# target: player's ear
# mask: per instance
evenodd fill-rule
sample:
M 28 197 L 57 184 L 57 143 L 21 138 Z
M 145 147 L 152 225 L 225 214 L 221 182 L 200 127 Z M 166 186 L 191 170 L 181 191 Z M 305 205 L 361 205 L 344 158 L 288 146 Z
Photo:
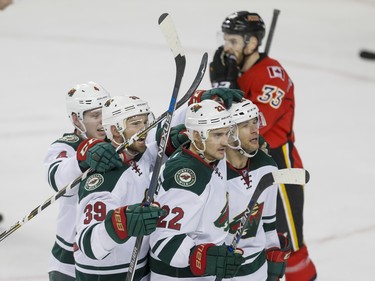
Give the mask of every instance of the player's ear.
M 257 49 L 258 45 L 258 40 L 255 36 L 251 36 L 248 42 L 248 43 L 245 48 L 244 53 L 246 54 L 250 54 L 252 53 Z

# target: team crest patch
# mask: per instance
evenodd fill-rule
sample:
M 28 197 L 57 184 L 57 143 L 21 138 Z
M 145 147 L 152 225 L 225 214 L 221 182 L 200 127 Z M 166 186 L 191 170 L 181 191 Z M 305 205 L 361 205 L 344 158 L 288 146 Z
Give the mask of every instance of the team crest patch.
M 85 184 L 84 189 L 87 189 L 85 190 L 90 191 L 94 190 L 100 186 L 104 181 L 104 177 L 100 174 L 94 174 L 89 177 L 88 178 Z
M 190 169 L 186 168 L 183 168 L 176 172 L 175 177 L 174 177 L 177 184 L 178 184 L 184 187 L 189 187 L 193 185 L 196 181 L 196 176 L 194 171 Z
M 59 141 L 63 141 L 69 143 L 74 143 L 79 141 L 79 137 L 75 135 L 66 135 L 68 136 L 64 136 L 60 138 L 59 137 Z

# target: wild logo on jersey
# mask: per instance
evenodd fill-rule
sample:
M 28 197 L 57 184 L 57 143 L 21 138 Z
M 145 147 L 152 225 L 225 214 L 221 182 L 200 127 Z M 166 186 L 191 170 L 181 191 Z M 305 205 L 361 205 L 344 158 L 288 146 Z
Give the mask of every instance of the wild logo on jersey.
M 61 141 L 69 143 L 75 143 L 79 141 L 80 140 L 79 137 L 73 134 L 69 134 L 71 135 L 67 135 L 62 137 L 57 140 L 60 141 Z
M 92 174 L 87 180 L 84 186 L 84 189 L 88 190 L 86 191 L 91 191 L 99 187 L 104 181 L 104 177 L 100 174 Z
M 193 185 L 196 181 L 196 176 L 194 171 L 188 168 L 183 168 L 176 172 L 175 176 L 174 177 L 177 184 L 184 187 L 189 187 Z
M 215 220 L 214 225 L 219 228 L 224 228 L 225 231 L 227 231 L 229 227 L 229 195 L 227 192 L 226 197 L 226 203 L 224 207 L 221 211 L 219 217 Z
M 264 202 L 260 204 L 256 203 L 253 210 L 248 219 L 248 222 L 244 228 L 242 236 L 242 238 L 248 238 L 255 237 L 260 223 L 263 211 L 264 203 Z M 240 225 L 241 219 L 243 216 L 246 210 L 245 211 L 233 218 L 229 225 L 230 226 L 229 233 L 234 234 L 239 227 Z

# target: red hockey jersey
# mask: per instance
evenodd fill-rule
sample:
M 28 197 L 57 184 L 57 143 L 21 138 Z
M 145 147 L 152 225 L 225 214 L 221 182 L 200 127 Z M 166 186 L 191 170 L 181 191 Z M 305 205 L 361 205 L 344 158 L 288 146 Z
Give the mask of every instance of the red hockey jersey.
M 244 97 L 256 104 L 265 117 L 267 124 L 264 128 L 261 128 L 260 133 L 266 140 L 272 149 L 276 148 L 284 144 L 288 141 L 294 142 L 293 124 L 295 103 L 294 92 L 294 84 L 283 67 L 281 66 L 279 62 L 267 56 L 260 59 L 257 63 L 239 77 L 237 81 L 240 88 L 245 93 Z

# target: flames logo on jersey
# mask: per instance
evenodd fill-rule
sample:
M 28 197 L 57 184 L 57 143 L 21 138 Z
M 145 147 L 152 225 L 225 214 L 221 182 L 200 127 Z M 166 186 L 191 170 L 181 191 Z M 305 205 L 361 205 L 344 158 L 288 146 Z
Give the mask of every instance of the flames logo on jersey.
M 262 217 L 264 205 L 264 202 L 260 204 L 257 203 L 255 204 L 252 212 L 248 218 L 248 222 L 245 227 L 243 231 L 242 238 L 248 238 L 255 237 Z M 241 219 L 246 211 L 245 209 L 245 211 L 233 218 L 229 225 L 230 228 L 229 231 L 232 234 L 234 234 L 240 226 L 241 220 Z
M 225 232 L 226 231 L 227 231 L 229 227 L 229 195 L 227 191 L 226 198 L 226 203 L 224 207 L 221 211 L 219 217 L 215 220 L 214 225 L 219 228 L 223 228 Z

